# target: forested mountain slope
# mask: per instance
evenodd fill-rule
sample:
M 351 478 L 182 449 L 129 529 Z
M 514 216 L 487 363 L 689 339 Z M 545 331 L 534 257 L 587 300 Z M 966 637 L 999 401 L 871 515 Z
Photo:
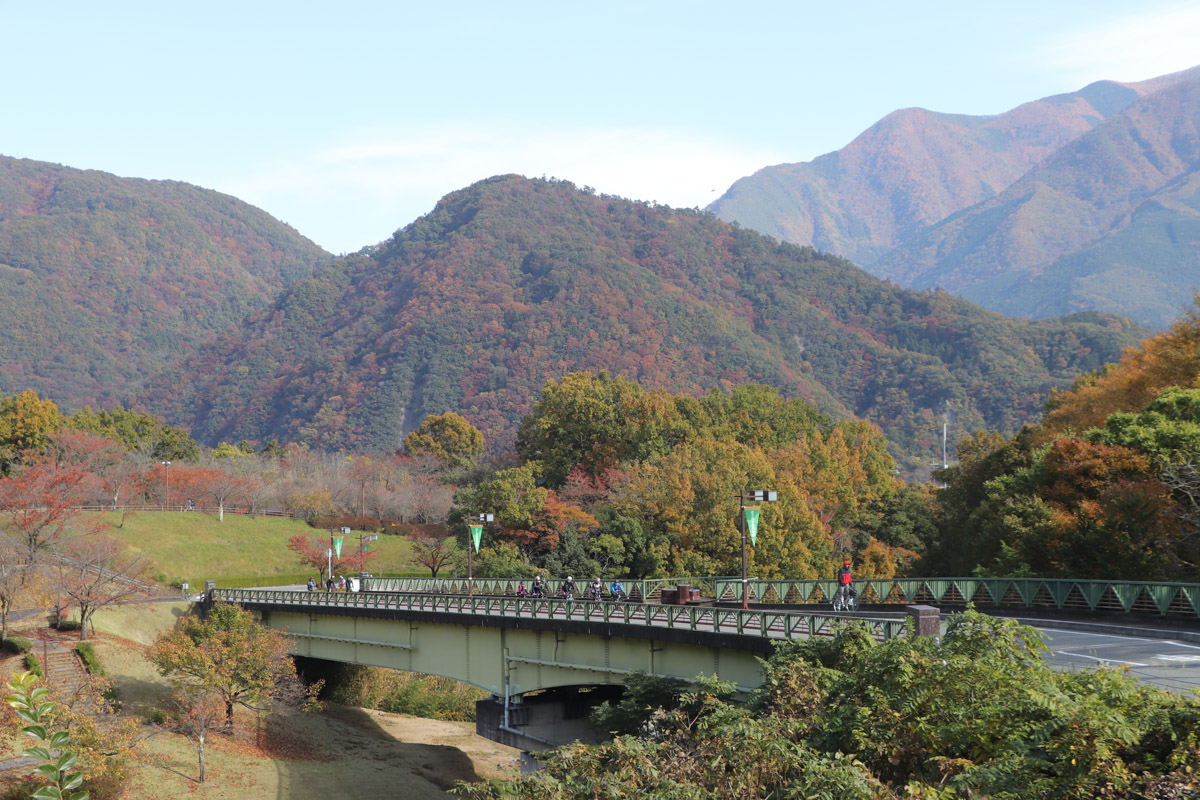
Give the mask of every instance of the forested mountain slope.
M 249 311 L 267 304 L 283 289 L 329 255 L 288 226 L 234 197 L 181 183 L 120 178 L 107 173 L 79 170 L 37 161 L 0 157 L 0 309 L 6 334 L 0 338 L 0 393 L 11 394 L 31 388 L 71 410 L 89 404 L 107 407 L 204 338 L 237 325 Z
M 1098 127 L 1063 148 L 997 196 L 950 217 L 879 260 L 871 270 L 908 286 L 923 287 L 938 285 L 1006 313 L 1044 317 L 1088 308 L 1126 314 L 1155 327 L 1165 327 L 1187 307 L 1200 279 L 1200 80 L 1198 76 L 1140 99 Z
M 939 286 L 1009 315 L 1045 317 L 1089 310 L 1123 314 L 1152 327 L 1165 328 L 1188 303 L 1200 269 L 1197 181 L 1194 158 L 1200 67 L 1138 83 L 1097 82 L 1075 93 L 1041 99 L 990 118 L 907 109 L 891 113 L 844 148 L 809 162 L 768 167 L 738 182 L 710 208 L 720 216 L 780 238 L 847 256 L 873 273 L 912 288 Z
M 709 208 L 721 217 L 788 241 L 838 254 L 869 268 L 876 259 L 939 220 L 999 193 L 1039 162 L 1145 94 L 1161 89 L 1181 77 L 1173 75 L 1139 83 L 1096 82 L 1077 92 L 1035 100 L 993 117 L 933 112 L 922 108 L 902 109 L 889 114 L 843 148 L 810 161 L 766 167 L 736 183 Z
M 529 411 L 544 382 L 573 371 L 606 370 L 656 388 L 697 394 L 746 382 L 768 383 L 838 416 L 854 414 L 878 422 L 910 464 L 932 456 L 948 401 L 962 424 L 1011 430 L 1039 410 L 1050 389 L 1116 358 L 1121 348 L 1141 337 L 1128 323 L 1095 315 L 1036 323 L 1007 319 L 941 292 L 910 292 L 880 281 L 844 261 L 728 225 L 705 213 L 668 209 L 577 190 L 569 183 L 500 175 L 449 195 L 431 212 L 380 245 L 330 262 L 286 292 L 273 306 L 159 379 L 143 400 L 204 441 L 280 438 L 327 447 L 392 447 L 427 415 L 456 409 L 483 430 L 493 448 L 511 441 L 518 420 Z

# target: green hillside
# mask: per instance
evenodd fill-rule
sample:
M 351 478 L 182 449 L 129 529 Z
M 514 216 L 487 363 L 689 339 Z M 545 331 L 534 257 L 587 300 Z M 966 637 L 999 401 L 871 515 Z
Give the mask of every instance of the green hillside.
M 854 415 L 878 422 L 910 466 L 940 454 L 941 413 L 949 402 L 962 425 L 1012 430 L 1038 411 L 1051 388 L 1110 361 L 1141 336 L 1125 322 L 1094 316 L 1035 323 L 1007 319 L 941 292 L 910 292 L 872 277 L 847 262 L 727 224 L 705 213 L 654 206 L 578 190 L 570 183 L 499 176 L 452 193 L 430 213 L 379 246 L 328 263 L 233 333 L 155 381 L 144 402 L 204 442 L 277 439 L 306 442 L 320 448 L 393 447 L 427 415 L 456 409 L 483 430 L 493 448 L 508 443 L 545 382 L 573 371 L 607 371 L 652 387 L 693 394 L 753 381 L 768 384 L 838 417 Z
M 248 579 L 258 576 L 275 581 L 288 578 L 290 582 L 301 582 L 300 576 L 316 573 L 301 566 L 296 554 L 286 548 L 288 539 L 298 532 L 318 538 L 326 534 L 297 519 L 227 515 L 223 522 L 208 514 L 168 512 L 132 512 L 124 514 L 114 512 L 99 515 L 111 526 L 109 532 L 134 550 L 144 555 L 151 564 L 151 574 L 166 582 L 181 581 L 190 583 L 193 589 L 202 589 L 204 580 L 217 580 L 219 585 L 227 586 L 233 583 L 251 583 Z M 409 545 L 406 538 L 395 536 L 381 536 L 378 540 L 367 545 L 380 554 L 369 570 L 378 574 L 410 571 L 414 568 L 408 559 Z M 357 548 L 357 541 L 351 536 L 346 546 Z
M 5 336 L 0 338 L 0 393 L 11 394 L 30 388 L 72 410 L 86 405 L 112 407 L 146 376 L 181 356 L 200 340 L 237 325 L 249 311 L 268 304 L 282 288 L 307 275 L 327 254 L 300 234 L 260 210 L 227 195 L 176 182 L 137 180 L 34 161 L 0 157 L 0 313 L 5 321 Z

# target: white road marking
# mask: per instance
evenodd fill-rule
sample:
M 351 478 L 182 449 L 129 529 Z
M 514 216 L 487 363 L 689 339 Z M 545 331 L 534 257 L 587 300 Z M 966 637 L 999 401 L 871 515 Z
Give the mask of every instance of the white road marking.
M 1152 641 L 1148 638 L 1123 636 L 1103 633 L 1096 633 L 1081 631 L 1075 631 L 1047 628 L 1043 628 L 1039 630 L 1046 632 L 1054 632 L 1072 635 L 1101 637 L 1111 639 L 1122 639 L 1130 641 Z
M 1151 665 L 1141 663 L 1124 661 L 1108 658 L 1102 658 L 1064 651 L 1054 651 L 1057 655 L 1076 657 L 1092 660 L 1105 664 L 1122 664 L 1139 667 L 1147 667 Z
M 1154 656 L 1154 658 L 1165 661 L 1174 662 L 1191 663 L 1200 662 L 1200 655 L 1181 655 L 1159 654 Z
M 1166 640 L 1161 643 L 1167 644 L 1173 646 L 1182 647 L 1192 649 L 1200 650 L 1200 646 L 1185 643 L 1171 640 Z

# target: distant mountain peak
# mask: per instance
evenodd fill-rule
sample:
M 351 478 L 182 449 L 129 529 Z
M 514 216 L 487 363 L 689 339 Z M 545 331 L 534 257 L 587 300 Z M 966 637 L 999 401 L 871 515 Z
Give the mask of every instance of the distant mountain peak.
M 1170 103 L 1179 101 L 1200 78 L 1200 66 L 1140 82 L 1097 81 L 1078 91 L 1032 101 L 1000 114 L 976 117 L 902 108 L 885 116 L 842 149 L 809 162 L 768 167 L 736 182 L 710 209 L 721 217 L 789 241 L 844 255 L 874 273 L 915 287 L 945 286 L 1012 314 L 1041 313 L 1023 300 L 1019 283 L 996 277 L 1009 271 L 1051 269 L 1050 261 L 1087 245 L 1089 267 L 1078 261 L 1062 268 L 1091 273 L 1127 262 L 1109 262 L 1102 246 L 1090 247 L 1095 234 L 1070 234 L 1071 229 L 1092 230 L 1103 219 L 1113 235 L 1134 210 L 1115 197 L 1089 196 L 1098 192 L 1118 191 L 1122 158 L 1140 172 L 1139 185 L 1153 177 L 1155 159 L 1171 162 L 1173 146 L 1158 138 L 1138 144 L 1131 138 L 1085 138 L 1097 128 L 1120 125 L 1134 114 L 1171 116 Z M 1094 279 L 1068 292 L 1070 303 L 1050 306 L 1055 314 L 1092 307 L 1120 313 L 1126 311 L 1112 291 L 1098 294 Z M 1141 229 L 1152 249 L 1171 253 L 1168 268 L 1176 277 L 1192 269 L 1187 247 L 1177 245 L 1178 235 L 1157 222 L 1162 233 Z M 1060 169 L 1063 159 L 1075 159 L 1080 164 L 1070 190 L 1050 189 L 1057 181 L 1038 177 L 1048 168 Z M 1161 327 L 1182 304 L 1167 292 L 1151 314 L 1140 307 L 1137 318 Z M 1007 231 L 1031 253 L 1045 254 L 1032 260 L 994 244 Z M 1106 158 L 1087 152 L 1089 144 L 1103 142 L 1103 147 L 1129 147 L 1129 155 Z M 1088 179 L 1087 164 L 1104 162 L 1117 173 Z M 1179 165 L 1165 162 L 1157 174 L 1166 182 L 1180 178 Z M 1030 213 L 1025 217 L 1000 212 L 1018 202 Z M 1189 119 L 1185 113 L 1174 122 L 1187 142 Z M 1093 217 L 1100 206 L 1125 208 L 1121 213 Z M 1042 233 L 1023 227 L 1025 218 L 1034 228 L 1053 217 Z M 1004 305 L 990 303 L 991 296 L 1008 295 Z M 1151 118 L 1136 130 L 1158 130 Z M 1175 197 L 1172 202 L 1191 208 L 1188 197 Z M 937 238 L 962 226 L 952 241 Z M 991 231 L 989 225 L 1003 219 L 1004 230 Z M 969 225 L 958 218 L 974 208 Z M 1069 221 L 1076 210 L 1088 219 Z M 1150 100 L 1161 95 L 1167 99 L 1160 105 Z

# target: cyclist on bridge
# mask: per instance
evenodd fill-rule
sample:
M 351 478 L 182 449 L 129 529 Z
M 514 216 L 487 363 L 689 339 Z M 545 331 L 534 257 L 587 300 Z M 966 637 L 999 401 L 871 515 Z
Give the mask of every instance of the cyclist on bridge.
M 844 607 L 848 607 L 850 603 L 853 579 L 850 567 L 850 560 L 845 560 L 842 567 L 837 574 L 837 590 L 836 599 Z
M 619 579 L 614 578 L 610 587 L 610 592 L 611 598 L 614 602 L 622 600 L 625 594 L 625 591 Z

